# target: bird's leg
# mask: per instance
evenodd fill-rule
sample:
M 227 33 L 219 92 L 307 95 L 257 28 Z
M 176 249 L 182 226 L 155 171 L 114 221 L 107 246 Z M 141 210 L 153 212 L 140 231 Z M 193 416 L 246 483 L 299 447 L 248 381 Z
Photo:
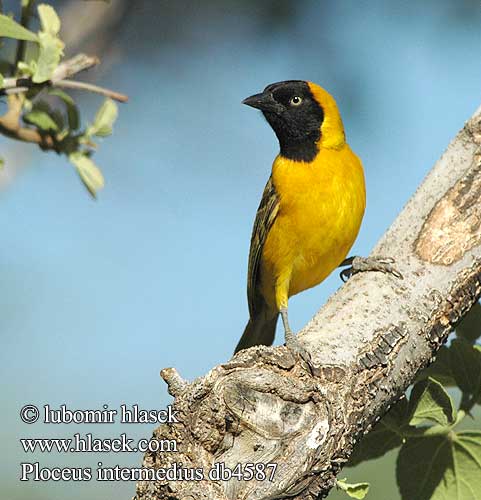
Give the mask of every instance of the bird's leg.
M 400 279 L 404 279 L 402 275 L 393 265 L 395 261 L 391 258 L 375 257 L 365 257 L 353 256 L 344 260 L 338 267 L 350 266 L 340 272 L 340 276 L 343 281 L 347 281 L 351 276 L 360 272 L 373 271 L 377 271 L 391 274 Z
M 285 342 L 286 346 L 297 354 L 307 365 L 312 375 L 315 375 L 317 371 L 312 362 L 311 354 L 301 345 L 296 336 L 292 331 L 289 324 L 288 319 L 288 310 L 286 306 L 285 308 L 281 308 L 280 312 L 284 328 L 285 338 Z

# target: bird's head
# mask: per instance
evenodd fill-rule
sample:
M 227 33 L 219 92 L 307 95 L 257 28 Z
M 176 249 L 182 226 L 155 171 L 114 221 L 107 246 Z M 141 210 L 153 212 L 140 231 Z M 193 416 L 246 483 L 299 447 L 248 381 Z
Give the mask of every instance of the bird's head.
M 275 83 L 266 87 L 263 92 L 246 98 L 243 103 L 252 107 L 260 109 L 276 134 L 279 141 L 281 155 L 291 160 L 308 162 L 313 160 L 321 148 L 339 148 L 344 145 L 345 139 L 342 121 L 334 98 L 326 91 L 319 86 L 311 82 L 296 80 Z

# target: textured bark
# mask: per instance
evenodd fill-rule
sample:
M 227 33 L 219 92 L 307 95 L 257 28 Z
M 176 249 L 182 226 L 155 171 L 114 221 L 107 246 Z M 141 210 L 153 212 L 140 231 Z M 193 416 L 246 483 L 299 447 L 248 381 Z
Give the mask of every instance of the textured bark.
M 233 469 L 237 463 L 279 463 L 273 481 L 149 481 L 138 483 L 136 500 L 178 499 L 187 500 L 262 500 L 282 498 L 311 499 L 326 496 L 334 484 L 336 475 L 347 460 L 354 445 L 404 392 L 419 371 L 428 365 L 450 332 L 481 294 L 481 107 L 459 133 L 373 251 L 375 256 L 393 256 L 404 279 L 376 272 L 357 274 L 338 290 L 299 334 L 319 370 L 315 377 L 284 347 L 271 348 L 259 347 L 242 351 L 227 363 L 216 367 L 205 376 L 187 385 L 172 368 L 162 372 L 181 417 L 181 424 L 161 425 L 153 434 L 157 439 L 176 439 L 179 451 L 175 453 L 146 453 L 143 466 L 157 468 L 182 463 L 182 467 L 208 469 L 221 461 Z

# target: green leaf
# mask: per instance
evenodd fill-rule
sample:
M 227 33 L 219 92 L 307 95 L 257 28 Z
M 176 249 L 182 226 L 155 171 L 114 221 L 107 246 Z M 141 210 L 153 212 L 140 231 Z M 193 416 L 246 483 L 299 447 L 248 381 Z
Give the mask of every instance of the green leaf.
M 48 112 L 38 109 L 34 109 L 23 116 L 24 121 L 37 127 L 41 130 L 47 132 L 56 132 L 59 130 L 59 126 L 53 118 Z
M 53 36 L 58 35 L 61 25 L 60 19 L 52 6 L 45 4 L 40 4 L 38 7 L 38 12 L 42 29 L 43 32 L 49 33 Z
M 466 431 L 457 433 L 451 432 L 445 436 L 414 439 L 409 439 L 402 447 L 398 457 L 396 471 L 398 486 L 403 500 L 481 500 L 481 431 Z
M 40 45 L 39 56 L 36 62 L 37 66 L 32 78 L 33 83 L 42 83 L 51 79 L 53 73 L 57 67 L 63 54 L 64 43 L 57 37 L 47 32 L 40 32 L 38 36 Z
M 454 339 L 450 346 L 451 366 L 455 380 L 462 392 L 475 395 L 480 393 L 481 389 L 481 352 L 477 347 L 470 344 L 466 341 L 461 339 Z
M 481 306 L 479 302 L 476 302 L 471 309 L 466 315 L 461 322 L 456 328 L 456 334 L 458 338 L 461 338 L 473 344 L 481 335 Z
M 3 88 L 4 84 L 4 78 L 2 74 L 0 74 L 0 88 Z
M 5 37 L 36 42 L 40 41 L 39 40 L 37 35 L 22 26 L 9 17 L 4 15 L 0 14 L 0 37 Z
M 54 9 L 50 6 L 42 3 L 38 8 L 38 12 L 42 28 L 38 35 L 38 39 L 40 46 L 38 58 L 36 62 L 36 67 L 32 79 L 33 83 L 41 83 L 50 80 L 55 70 L 59 64 L 63 54 L 64 44 L 58 36 L 60 28 L 60 20 Z
M 421 372 L 417 378 L 417 381 L 421 381 L 430 377 L 438 381 L 445 387 L 455 386 L 456 384 L 451 368 L 451 361 L 449 349 L 445 346 L 442 346 L 436 354 L 436 360 L 428 367 Z
M 47 101 L 41 100 L 37 100 L 32 105 L 31 101 L 26 101 L 24 105 L 25 112 L 24 115 L 24 120 L 37 126 L 42 130 L 47 131 L 54 131 L 58 132 L 64 128 L 64 118 L 62 113 L 57 109 L 52 109 Z
M 59 131 L 63 131 L 65 128 L 65 122 L 63 113 L 59 110 L 55 109 L 51 111 L 50 115 L 53 120 L 57 125 Z
M 80 125 L 79 111 L 72 97 L 60 89 L 55 88 L 48 91 L 49 94 L 57 97 L 61 99 L 64 103 L 66 107 L 69 126 L 71 130 L 77 130 Z
M 69 160 L 73 163 L 76 168 L 80 178 L 92 196 L 96 197 L 96 192 L 104 187 L 104 179 L 100 170 L 89 157 L 79 152 L 76 152 L 69 155 Z
M 349 497 L 361 500 L 365 498 L 368 492 L 370 487 L 369 483 L 360 483 L 352 484 L 346 483 L 346 478 L 341 480 L 337 480 L 336 484 L 338 488 L 346 493 Z
M 354 466 L 364 461 L 374 459 L 382 456 L 389 451 L 400 446 L 403 442 L 402 430 L 407 426 L 408 418 L 408 403 L 405 397 L 396 403 L 390 410 L 373 428 L 368 434 L 362 437 L 360 441 L 356 445 L 347 465 L 350 467 Z
M 1 158 L 0 156 L 0 171 L 3 170 L 4 166 L 5 166 L 5 162 L 4 158 Z
M 19 61 L 17 65 L 18 70 L 21 72 L 22 76 L 26 76 L 30 77 L 31 76 L 35 73 L 37 66 L 36 61 L 33 60 L 29 62 L 31 63 L 27 63 L 23 61 Z
M 409 406 L 411 415 L 410 424 L 415 426 L 426 420 L 442 425 L 448 425 L 454 422 L 456 417 L 456 412 L 451 398 L 440 383 L 434 379 L 430 378 L 417 383 L 412 390 Z
M 117 119 L 118 111 L 117 105 L 115 103 L 112 99 L 106 99 L 102 105 L 99 109 L 97 113 L 93 124 L 87 128 L 86 135 L 90 136 L 93 135 L 100 137 L 105 137 L 111 135 L 113 125 Z

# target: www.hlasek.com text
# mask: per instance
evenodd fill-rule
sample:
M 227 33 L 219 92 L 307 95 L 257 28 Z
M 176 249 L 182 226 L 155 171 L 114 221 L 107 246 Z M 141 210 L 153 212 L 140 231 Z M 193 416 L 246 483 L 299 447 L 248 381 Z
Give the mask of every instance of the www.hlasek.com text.
M 112 453 L 159 452 L 177 452 L 177 444 L 176 440 L 170 439 L 142 438 L 136 441 L 123 433 L 118 437 L 112 438 L 96 438 L 90 433 L 83 435 L 77 433 L 71 438 L 21 438 L 20 443 L 25 453 L 35 453 L 33 452 L 48 453 L 54 452 L 63 453 Z

